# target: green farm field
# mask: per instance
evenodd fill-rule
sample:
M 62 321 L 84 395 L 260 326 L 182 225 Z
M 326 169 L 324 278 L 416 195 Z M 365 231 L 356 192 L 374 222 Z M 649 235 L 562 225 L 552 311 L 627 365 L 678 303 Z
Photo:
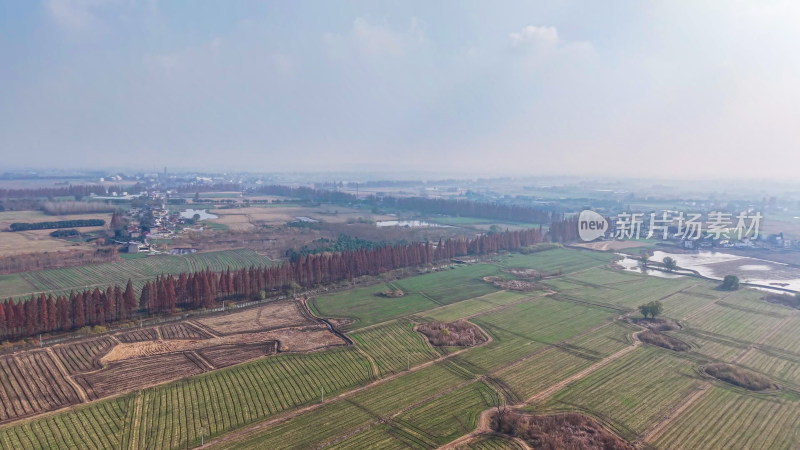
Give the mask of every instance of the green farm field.
M 0 298 L 27 297 L 32 293 L 44 292 L 61 293 L 94 286 L 105 287 L 115 284 L 124 286 L 128 279 L 132 279 L 138 292 L 144 282 L 162 274 L 177 274 L 183 272 L 194 272 L 208 269 L 215 271 L 260 265 L 269 265 L 273 262 L 268 258 L 248 249 L 237 249 L 180 256 L 164 255 L 127 259 L 117 262 L 94 264 L 67 268 L 53 269 L 9 275 L 0 275 Z
M 457 448 L 521 448 L 518 441 L 485 432 L 478 419 L 498 395 L 507 406 L 529 413 L 544 414 L 572 411 L 587 415 L 627 441 L 652 448 L 797 448 L 800 444 L 800 374 L 798 311 L 762 301 L 760 294 L 747 290 L 731 293 L 714 290 L 714 283 L 692 278 L 665 279 L 611 269 L 613 254 L 556 248 L 527 255 L 509 254 L 490 261 L 314 297 L 308 301 L 315 315 L 353 320 L 344 328 L 353 345 L 309 353 L 279 354 L 60 412 L 0 426 L 0 448 L 94 447 L 99 448 L 192 448 L 200 445 L 200 429 L 211 448 L 435 448 L 458 440 Z M 641 328 L 629 320 L 639 316 L 636 306 L 654 300 L 664 302 L 664 316 L 678 320 L 683 327 L 668 333 L 690 344 L 690 351 L 676 352 L 637 341 Z M 491 339 L 477 347 L 435 348 L 413 328 L 417 323 L 465 319 L 481 328 Z M 562 273 L 544 281 L 552 291 L 518 292 L 499 289 L 481 279 L 518 266 Z M 756 393 L 710 377 L 701 368 L 716 361 L 742 365 L 772 380 L 780 389 Z M 405 296 L 390 299 L 375 294 L 391 288 L 403 289 Z

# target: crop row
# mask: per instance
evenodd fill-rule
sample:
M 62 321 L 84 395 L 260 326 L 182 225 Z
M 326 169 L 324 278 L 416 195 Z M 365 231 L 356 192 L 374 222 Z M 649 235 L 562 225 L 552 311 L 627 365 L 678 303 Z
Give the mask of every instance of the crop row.
M 17 419 L 26 416 L 56 409 L 73 403 L 77 403 L 78 399 L 77 393 L 58 369 L 55 362 L 48 353 L 41 351 L 12 356 L 0 357 L 0 422 Z
M 143 391 L 144 401 L 143 418 L 139 432 L 141 448 L 175 448 L 199 444 L 202 425 L 206 438 L 214 436 L 288 409 L 319 399 L 322 387 L 327 395 L 332 395 L 369 380 L 372 375 L 365 360 L 352 349 L 344 349 L 308 355 L 282 355 L 265 359 L 230 370 L 220 370 L 181 382 Z
M 242 448 L 293 448 L 300 449 L 311 448 L 321 443 L 330 441 L 376 422 L 382 417 L 390 416 L 403 408 L 421 401 L 464 382 L 464 377 L 455 373 L 445 364 L 436 364 L 389 381 L 344 399 L 340 399 L 275 426 L 245 442 L 237 445 Z
M 501 306 L 519 301 L 527 297 L 531 297 L 537 295 L 534 293 L 525 293 L 510 291 L 499 291 L 444 306 L 418 315 L 421 318 L 427 321 L 443 321 L 447 322 L 466 317 L 482 313 Z
M 799 406 L 797 398 L 769 397 L 745 393 L 724 387 L 714 387 L 674 420 L 653 443 L 659 448 L 746 449 L 750 448 L 787 449 L 799 448 L 800 443 L 800 416 L 797 412 Z
M 391 322 L 354 333 L 350 336 L 359 347 L 373 358 L 382 376 L 406 369 L 408 365 L 414 366 L 422 362 L 433 359 L 439 355 L 424 339 L 421 335 L 415 332 L 411 322 L 402 320 Z
M 773 329 L 782 319 L 778 317 L 756 314 L 752 312 L 714 304 L 693 316 L 687 321 L 690 326 L 701 330 L 726 336 L 748 342 L 754 342 L 767 331 Z
M 554 300 L 548 297 L 544 297 L 537 300 L 512 306 L 506 309 L 481 316 L 472 320 L 492 336 L 492 342 L 457 357 L 479 368 L 484 372 L 496 369 L 506 364 L 530 354 L 546 345 L 562 341 L 601 324 L 612 316 L 612 312 L 579 304 Z
M 368 362 L 356 350 L 343 348 L 312 354 L 287 354 L 263 359 L 229 369 L 224 369 L 161 386 L 83 406 L 72 412 L 66 412 L 0 428 L 0 448 L 48 448 L 52 447 L 81 448 L 181 448 L 199 444 L 201 425 L 207 439 L 268 416 L 319 399 L 321 386 L 327 395 L 334 395 L 371 379 L 372 375 Z M 132 429 L 135 414 L 140 418 L 137 429 Z M 132 411 L 138 403 L 141 410 Z M 137 403 L 136 395 L 142 396 Z
M 121 440 L 125 432 L 126 425 L 130 422 L 133 397 L 127 396 L 79 408 L 69 412 L 52 415 L 0 429 L 0 448 L 14 449 L 75 448 L 116 449 L 121 447 Z
M 693 391 L 699 387 L 701 381 L 691 363 L 664 350 L 652 348 L 640 348 L 600 369 L 566 389 L 558 392 L 545 407 L 559 409 L 576 409 L 589 412 L 609 422 L 614 423 L 625 439 L 636 440 L 651 426 L 670 412 Z

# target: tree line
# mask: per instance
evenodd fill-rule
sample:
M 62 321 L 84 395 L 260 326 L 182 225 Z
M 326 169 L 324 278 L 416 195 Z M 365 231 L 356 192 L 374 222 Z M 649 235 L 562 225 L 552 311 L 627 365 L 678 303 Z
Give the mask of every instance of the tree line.
M 120 185 L 111 185 L 107 186 L 99 185 L 74 185 L 18 189 L 0 189 L 0 198 L 4 199 L 11 198 L 22 198 L 63 197 L 72 196 L 78 198 L 88 196 L 93 194 L 98 195 L 105 195 L 110 192 L 121 192 L 126 191 L 132 193 L 138 193 L 144 188 L 138 183 L 133 186 L 124 187 Z
M 505 221 L 545 224 L 563 220 L 563 214 L 541 208 L 536 208 L 528 206 L 483 202 L 459 199 L 437 199 L 421 197 L 410 197 L 370 196 L 360 200 L 353 194 L 329 190 L 322 190 L 305 187 L 296 187 L 280 185 L 270 185 L 257 188 L 251 191 L 260 194 L 277 195 L 295 198 L 311 202 L 349 204 L 360 202 L 373 206 L 416 211 L 429 214 L 439 214 L 483 218 Z
M 21 222 L 12 223 L 10 226 L 10 231 L 18 231 L 37 230 L 48 229 L 69 228 L 98 226 L 105 226 L 105 221 L 101 219 L 74 219 L 76 220 L 53 221 L 29 223 Z
M 143 286 L 137 299 L 131 280 L 123 287 L 118 285 L 110 286 L 104 290 L 97 288 L 57 296 L 40 294 L 27 300 L 8 299 L 0 304 L 0 339 L 20 339 L 42 333 L 64 331 L 128 320 L 137 315 L 146 314 L 173 313 L 179 308 L 188 309 L 211 308 L 218 299 L 259 299 L 278 292 L 285 292 L 353 279 L 363 276 L 375 276 L 392 270 L 447 261 L 452 258 L 469 255 L 484 255 L 503 250 L 515 250 L 542 242 L 541 232 L 537 228 L 478 236 L 472 239 L 458 238 L 440 240 L 436 243 L 422 242 L 330 253 L 303 255 L 294 260 L 271 266 L 260 266 L 217 272 L 207 271 L 161 276 Z

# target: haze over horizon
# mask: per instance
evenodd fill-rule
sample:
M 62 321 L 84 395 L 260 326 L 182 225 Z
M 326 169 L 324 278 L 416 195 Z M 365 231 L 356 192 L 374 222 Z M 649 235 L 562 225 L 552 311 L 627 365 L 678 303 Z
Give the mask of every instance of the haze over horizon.
M 787 1 L 670 3 L 506 2 L 501 9 L 489 3 L 374 2 L 316 3 L 315 8 L 292 3 L 59 0 L 20 2 L 0 0 L 0 143 L 4 168 L 177 167 L 268 172 L 339 170 L 433 171 L 496 174 L 582 174 L 668 178 L 794 178 L 800 135 L 793 120 L 800 115 L 800 60 L 792 56 L 800 35 L 800 4 Z

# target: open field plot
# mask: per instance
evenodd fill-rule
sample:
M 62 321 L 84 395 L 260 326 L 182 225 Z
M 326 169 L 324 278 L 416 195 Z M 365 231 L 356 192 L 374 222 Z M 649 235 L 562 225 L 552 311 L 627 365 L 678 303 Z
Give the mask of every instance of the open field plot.
M 319 401 L 321 387 L 327 396 L 336 394 L 370 380 L 373 374 L 367 360 L 352 349 L 341 349 L 307 355 L 286 354 L 260 360 L 237 367 L 213 372 L 176 383 L 144 391 L 143 418 L 139 434 L 147 448 L 184 448 L 187 442 L 192 446 L 200 444 L 200 425 L 205 427 L 206 439 L 285 410 L 314 401 Z
M 668 425 L 653 443 L 657 448 L 748 449 L 752 448 L 779 449 L 794 449 L 800 445 L 800 417 L 797 413 L 799 405 L 797 398 L 751 394 L 725 387 L 715 386 Z
M 478 314 L 509 304 L 527 299 L 531 299 L 531 301 L 542 293 L 526 293 L 511 291 L 499 291 L 436 308 L 416 315 L 420 319 L 426 321 L 439 321 L 448 322 Z
M 81 407 L 67 413 L 62 413 L 7 427 L 0 428 L 0 448 L 9 449 L 81 448 L 115 449 L 126 448 L 133 404 L 133 396 L 126 396 L 120 398 Z
M 367 353 L 375 361 L 381 376 L 407 369 L 408 365 L 414 366 L 426 361 L 436 358 L 440 355 L 434 348 L 430 346 L 420 334 L 414 331 L 414 324 L 404 320 L 399 320 L 383 324 L 350 334 L 351 339 L 356 343 L 357 347 Z
M 438 304 L 447 304 L 487 294 L 499 290 L 481 279 L 485 276 L 496 275 L 499 271 L 498 266 L 486 264 L 475 264 L 403 279 L 392 283 L 407 293 L 420 293 L 431 298 Z
M 181 322 L 160 326 L 160 333 L 163 339 L 172 339 L 176 340 L 191 339 L 206 339 L 211 337 L 207 332 L 187 321 L 181 321 Z
M 344 438 L 349 434 L 375 424 L 379 419 L 400 411 L 405 407 L 425 400 L 441 392 L 465 382 L 465 378 L 454 371 L 446 363 L 431 366 L 383 383 L 349 397 L 333 401 L 319 408 L 300 415 L 248 438 L 244 441 L 236 444 L 236 448 L 286 448 L 307 449 L 325 442 L 334 443 L 339 437 Z
M 759 313 L 728 304 L 717 302 L 698 312 L 686 320 L 686 324 L 692 328 L 752 343 L 765 333 L 779 324 L 785 317 Z
M 317 316 L 337 318 L 356 318 L 355 322 L 344 327 L 346 329 L 356 329 L 433 308 L 439 305 L 433 301 L 419 294 L 411 294 L 395 298 L 384 297 L 375 295 L 391 288 L 385 284 L 377 284 L 347 291 L 315 297 L 309 300 L 309 305 Z
M 109 364 L 101 370 L 74 376 L 75 380 L 83 387 L 89 398 L 93 400 L 117 394 L 131 391 L 201 373 L 207 369 L 190 354 L 184 353 L 172 353 L 148 357 L 114 362 Z
M 360 218 L 366 218 L 370 220 L 396 220 L 396 217 L 390 216 L 374 215 L 368 210 L 347 207 L 339 205 L 325 205 L 317 206 L 299 205 L 272 204 L 268 205 L 231 209 L 213 209 L 208 211 L 218 216 L 217 220 L 212 218 L 211 222 L 223 224 L 235 231 L 253 231 L 256 227 L 265 225 L 278 226 L 297 221 L 296 217 L 301 216 L 330 223 L 343 223 Z
M 217 335 L 226 335 L 258 331 L 264 331 L 281 328 L 313 325 L 318 323 L 305 310 L 304 306 L 300 302 L 293 300 L 283 300 L 268 303 L 261 307 L 244 309 L 240 311 L 200 318 L 195 321 L 202 326 L 210 330 Z
M 459 450 L 522 450 L 527 448 L 512 438 L 504 435 L 494 434 L 488 434 L 486 435 L 479 436 L 462 445 L 455 447 Z
M 400 415 L 397 419 L 400 426 L 422 435 L 437 444 L 442 445 L 474 430 L 481 412 L 492 406 L 492 389 L 484 383 L 476 382 L 456 390 L 444 396 L 426 403 Z
M 800 316 L 795 316 L 783 325 L 780 330 L 771 336 L 762 343 L 765 345 L 800 355 Z
M 120 342 L 125 343 L 139 342 L 155 340 L 159 337 L 156 328 L 151 327 L 149 328 L 141 328 L 129 330 L 114 334 L 114 335 Z
M 278 349 L 278 344 L 276 340 L 264 343 L 236 345 L 222 345 L 199 350 L 197 353 L 214 367 L 219 368 L 230 366 L 276 353 Z
M 668 334 L 685 342 L 692 347 L 691 351 L 704 356 L 718 360 L 725 361 L 730 361 L 747 348 L 747 344 L 725 339 L 717 336 L 704 334 L 701 332 L 697 333 L 693 332 L 679 332 L 669 332 Z
M 603 253 L 591 251 L 578 251 L 567 249 L 554 249 L 525 255 L 519 254 L 511 254 L 502 261 L 501 265 L 505 267 L 516 267 L 531 268 L 543 272 L 551 272 L 560 270 L 564 273 L 568 273 L 593 267 L 607 264 L 619 257 L 611 253 Z
M 124 287 L 128 279 L 132 279 L 138 291 L 144 281 L 152 279 L 161 274 L 177 274 L 183 272 L 192 272 L 209 269 L 213 271 L 221 271 L 229 268 L 234 269 L 256 265 L 272 265 L 271 260 L 251 250 L 239 249 L 179 256 L 161 255 L 144 258 L 129 259 L 116 262 L 93 264 L 75 267 L 37 271 L 5 276 L 7 283 L 0 283 L 0 297 L 15 297 L 28 295 L 33 292 L 68 292 L 72 289 L 84 288 L 90 286 L 107 286 L 117 284 Z
M 78 396 L 74 389 L 65 378 L 57 366 L 57 362 L 45 351 L 38 351 L 0 358 L 0 423 L 56 409 L 79 401 Z
M 373 375 L 367 360 L 351 348 L 303 355 L 286 354 L 259 360 L 235 367 L 212 372 L 154 388 L 148 388 L 139 393 L 98 401 L 71 411 L 34 419 L 0 428 L 0 442 L 3 448 L 48 448 L 55 445 L 76 448 L 183 448 L 200 444 L 200 425 L 204 426 L 206 442 L 212 437 L 274 414 L 319 399 L 320 387 L 328 394 L 334 395 L 370 380 Z M 139 417 L 138 427 L 134 427 L 134 413 Z
M 549 348 L 534 356 L 497 372 L 493 377 L 499 380 L 513 397 L 512 400 L 518 403 L 524 401 L 542 390 L 555 383 L 632 344 L 628 336 L 635 331 L 632 327 L 620 322 L 613 322 L 593 332 L 569 341 L 561 347 Z
M 694 280 L 686 278 L 676 279 L 668 279 L 644 276 L 623 282 L 612 282 L 604 285 L 600 279 L 593 283 L 575 278 L 571 274 L 546 283 L 557 289 L 560 295 L 586 301 L 614 305 L 619 307 L 633 309 L 641 304 L 657 300 L 666 301 L 672 295 L 694 284 Z M 589 270 L 575 275 L 587 275 L 583 279 L 591 279 L 602 278 L 607 270 L 598 268 Z
M 787 354 L 780 352 L 774 352 L 763 350 L 752 350 L 739 361 L 740 364 L 762 373 L 768 375 L 777 380 L 795 384 L 796 386 L 800 386 L 800 355 Z
M 613 312 L 580 304 L 559 301 L 546 297 L 542 297 L 533 302 L 517 304 L 505 309 L 478 317 L 471 320 L 492 336 L 493 341 L 456 357 L 471 365 L 478 373 L 495 369 L 505 364 L 532 353 L 546 345 L 558 342 L 600 325 L 615 316 Z
M 228 323 L 210 322 L 211 326 L 218 326 L 219 335 L 209 335 L 187 322 L 178 322 L 156 327 L 129 330 L 56 345 L 45 350 L 30 350 L 0 359 L 0 399 L 3 405 L 0 415 L 0 423 L 78 403 L 83 399 L 94 400 L 145 388 L 273 354 L 279 350 L 305 352 L 343 345 L 345 341 L 322 324 L 313 320 L 301 302 L 288 300 L 267 303 L 255 308 L 207 317 L 211 320 L 221 318 L 234 321 Z M 223 333 L 228 327 L 238 331 L 237 326 L 246 332 Z
M 95 339 L 83 340 L 78 342 L 55 346 L 53 350 L 68 372 L 72 374 L 100 369 L 101 368 L 100 359 L 112 349 L 116 343 L 112 338 L 105 336 Z
M 105 220 L 106 224 L 110 223 L 111 213 L 101 213 L 79 214 L 64 216 L 55 216 L 47 215 L 40 211 L 6 211 L 0 212 L 0 256 L 5 256 L 17 254 L 60 251 L 75 249 L 93 249 L 94 245 L 83 243 L 79 244 L 61 239 L 54 238 L 49 235 L 54 230 L 36 230 L 13 232 L 6 232 L 11 224 L 16 222 L 31 223 L 68 220 L 76 220 L 99 219 Z M 84 231 L 102 229 L 102 227 L 74 227 Z
M 544 404 L 542 408 L 546 410 L 577 410 L 590 413 L 608 423 L 624 438 L 631 441 L 638 439 L 646 431 L 676 407 L 692 392 L 698 388 L 703 381 L 696 372 L 693 364 L 665 350 L 646 347 L 638 349 L 611 363 L 554 395 L 552 399 Z
M 674 294 L 662 301 L 663 307 L 663 315 L 670 318 L 680 321 L 689 316 L 697 311 L 718 300 L 718 298 L 702 293 L 695 292 L 694 288 L 690 288 Z
M 387 424 L 377 424 L 355 434 L 335 444 L 330 448 L 435 448 L 473 430 L 481 412 L 491 406 L 491 388 L 480 382 L 475 382 L 416 407 L 402 414 Z

